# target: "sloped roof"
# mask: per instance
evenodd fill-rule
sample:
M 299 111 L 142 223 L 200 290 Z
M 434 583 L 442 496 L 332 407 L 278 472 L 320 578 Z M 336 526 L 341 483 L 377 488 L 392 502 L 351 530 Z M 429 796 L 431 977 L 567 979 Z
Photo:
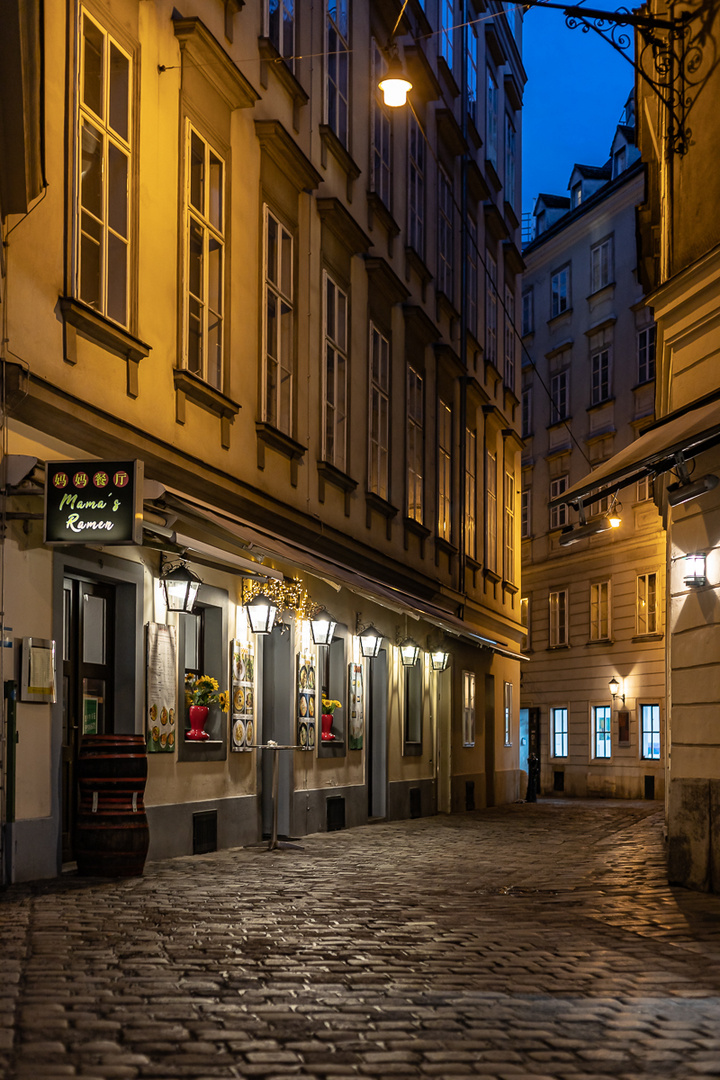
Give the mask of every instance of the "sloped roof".
M 546 208 L 569 208 L 570 204 L 570 199 L 566 196 L 560 196 L 547 193 L 542 193 L 537 196 L 536 207 L 541 201 Z

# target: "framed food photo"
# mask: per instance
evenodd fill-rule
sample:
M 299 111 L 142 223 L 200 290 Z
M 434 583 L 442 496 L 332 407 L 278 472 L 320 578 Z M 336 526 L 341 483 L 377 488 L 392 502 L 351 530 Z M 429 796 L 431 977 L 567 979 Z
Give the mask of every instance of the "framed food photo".
M 255 744 L 256 727 L 255 718 L 255 668 L 254 645 L 234 639 L 231 643 L 231 687 L 230 696 L 231 718 L 231 751 L 236 752 L 250 752 Z
M 316 689 L 315 658 L 311 654 L 299 653 L 298 658 L 297 699 L 297 744 L 300 749 L 308 751 L 314 751 L 316 743 Z

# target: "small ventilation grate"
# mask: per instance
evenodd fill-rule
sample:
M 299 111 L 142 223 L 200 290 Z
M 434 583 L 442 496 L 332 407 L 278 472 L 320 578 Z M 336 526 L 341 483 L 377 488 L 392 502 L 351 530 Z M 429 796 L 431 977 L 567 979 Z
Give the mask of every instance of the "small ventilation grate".
M 326 803 L 327 827 L 327 832 L 343 830 L 345 827 L 345 798 L 341 796 L 337 796 L 327 798 Z
M 465 786 L 465 810 L 470 811 L 475 810 L 475 781 L 466 781 Z
M 217 810 L 193 813 L 193 854 L 197 855 L 217 851 Z

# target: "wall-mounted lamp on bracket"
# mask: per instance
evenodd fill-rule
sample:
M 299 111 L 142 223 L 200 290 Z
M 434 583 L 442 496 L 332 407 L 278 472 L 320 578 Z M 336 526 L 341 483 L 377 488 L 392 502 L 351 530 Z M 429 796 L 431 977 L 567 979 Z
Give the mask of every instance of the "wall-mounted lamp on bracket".
M 403 640 L 397 642 L 400 650 L 401 660 L 404 667 L 413 667 L 417 662 L 421 651 L 421 647 L 412 637 L 407 637 Z M 397 637 L 399 640 L 399 633 Z
M 329 646 L 332 641 L 337 622 L 332 615 L 331 616 L 323 606 L 317 610 L 310 620 L 310 624 L 313 641 L 316 645 Z
M 432 670 L 440 672 L 445 670 L 448 664 L 450 657 L 449 652 L 438 649 L 431 650 L 431 664 Z
M 686 586 L 700 587 L 707 584 L 706 567 L 706 557 L 705 553 L 688 553 L 684 558 L 684 582 Z
M 620 688 L 620 684 L 617 678 L 613 676 L 609 682 L 608 686 L 614 703 L 618 695 Z M 625 695 L 624 692 L 621 696 L 622 703 L 625 704 Z
M 199 576 L 190 570 L 183 559 L 170 560 L 162 559 L 160 579 L 164 592 L 168 610 L 186 613 L 192 613 L 199 586 L 203 583 Z
M 361 653 L 364 658 L 373 659 L 378 656 L 382 646 L 383 636 L 371 623 L 357 634 L 359 641 Z
M 258 593 L 250 598 L 245 605 L 251 630 L 255 634 L 267 634 L 272 631 L 277 611 L 277 605 L 270 597 L 263 593 Z

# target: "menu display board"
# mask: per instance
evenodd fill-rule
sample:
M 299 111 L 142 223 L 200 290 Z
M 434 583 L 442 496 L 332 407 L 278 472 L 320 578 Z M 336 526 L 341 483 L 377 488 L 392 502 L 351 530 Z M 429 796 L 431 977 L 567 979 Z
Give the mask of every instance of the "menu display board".
M 316 677 L 315 658 L 312 654 L 298 653 L 297 703 L 297 744 L 301 750 L 314 751 L 316 744 Z
M 255 668 L 254 645 L 234 639 L 231 643 L 231 750 L 235 752 L 249 752 L 257 742 L 255 711 Z
M 56 461 L 46 463 L 44 524 L 46 544 L 67 544 L 100 543 L 104 545 L 140 544 L 142 540 L 142 506 L 144 471 L 143 461 Z
M 363 681 L 363 670 L 361 664 L 350 663 L 349 668 L 349 750 L 362 749 L 364 733 L 364 704 Z

